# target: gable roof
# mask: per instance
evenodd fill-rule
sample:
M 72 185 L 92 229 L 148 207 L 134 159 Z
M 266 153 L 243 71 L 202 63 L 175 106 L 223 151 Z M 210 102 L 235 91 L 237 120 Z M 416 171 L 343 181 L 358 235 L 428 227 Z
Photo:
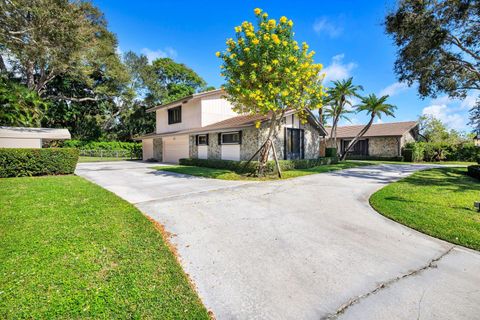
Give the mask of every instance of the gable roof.
M 141 136 L 134 138 L 137 140 L 148 138 L 156 138 L 160 137 L 184 134 L 193 134 L 209 132 L 226 131 L 239 130 L 243 128 L 254 126 L 257 121 L 263 122 L 268 120 L 270 116 L 264 115 L 239 115 L 203 127 L 183 130 L 172 132 L 156 134 L 157 133 L 146 134 L 148 135 Z M 315 126 L 325 135 L 327 134 L 324 128 L 318 121 L 313 114 L 309 114 L 308 120 Z M 292 111 L 287 111 L 285 115 L 289 115 L 295 113 Z
M 404 122 L 399 122 L 376 124 L 372 125 L 369 129 L 364 135 L 364 137 L 391 136 L 402 136 L 417 126 L 419 124 L 415 121 L 408 121 Z M 350 125 L 348 126 L 339 126 L 337 129 L 337 138 L 353 138 L 366 126 L 362 125 Z M 330 127 L 327 128 L 328 134 L 330 136 Z
M 220 88 L 220 89 L 211 90 L 203 92 L 192 94 L 194 95 L 187 96 L 176 100 L 162 105 L 160 105 L 147 109 L 146 112 L 153 112 L 159 109 L 167 108 L 175 105 L 182 104 L 186 103 L 191 100 L 211 95 L 222 93 L 224 93 L 224 90 Z
M 71 137 L 70 133 L 68 129 L 46 128 L 40 128 L 18 127 L 12 127 L 0 126 L 0 138 L 29 138 L 46 139 L 55 140 L 70 139 Z

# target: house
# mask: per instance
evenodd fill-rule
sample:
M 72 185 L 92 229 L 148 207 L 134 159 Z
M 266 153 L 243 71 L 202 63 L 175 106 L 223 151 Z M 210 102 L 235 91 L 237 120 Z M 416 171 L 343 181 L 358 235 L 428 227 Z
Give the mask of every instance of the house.
M 251 158 L 264 142 L 267 132 L 268 116 L 263 116 L 239 114 L 233 111 L 232 106 L 225 98 L 225 92 L 221 89 L 195 94 L 170 103 L 154 107 L 146 111 L 156 113 L 156 132 L 138 137 L 142 142 L 144 160 L 152 159 L 163 162 L 176 163 L 182 158 L 221 159 L 228 160 L 247 160 Z M 290 159 L 317 158 L 320 154 L 320 139 L 326 135 L 326 131 L 313 114 L 309 114 L 307 123 L 302 124 L 293 111 L 287 111 L 285 115 L 282 126 L 274 141 L 277 152 L 277 156 L 281 159 Z M 257 122 L 261 123 L 260 128 L 254 127 Z
M 0 148 L 42 148 L 43 142 L 51 140 L 61 140 L 72 139 L 68 129 L 44 128 L 11 127 L 0 126 Z
M 400 122 L 376 124 L 372 125 L 369 129 L 352 148 L 348 155 L 352 158 L 385 157 L 394 157 L 401 156 L 404 147 L 406 143 L 416 141 L 419 137 L 418 132 L 419 128 L 417 122 L 413 121 Z M 348 126 L 341 126 L 337 127 L 337 148 L 342 154 L 350 142 L 364 127 L 364 125 L 350 125 Z M 330 138 L 326 145 L 331 146 L 332 142 Z M 330 134 L 330 128 L 327 128 L 328 134 Z

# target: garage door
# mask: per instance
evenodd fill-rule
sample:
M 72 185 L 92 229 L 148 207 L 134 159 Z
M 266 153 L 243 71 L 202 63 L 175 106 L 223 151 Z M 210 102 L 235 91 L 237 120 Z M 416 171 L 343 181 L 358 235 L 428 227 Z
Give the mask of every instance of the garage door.
M 178 163 L 179 159 L 184 158 L 189 158 L 189 139 L 188 135 L 181 135 L 183 136 L 165 137 L 163 139 L 163 161 L 171 163 Z

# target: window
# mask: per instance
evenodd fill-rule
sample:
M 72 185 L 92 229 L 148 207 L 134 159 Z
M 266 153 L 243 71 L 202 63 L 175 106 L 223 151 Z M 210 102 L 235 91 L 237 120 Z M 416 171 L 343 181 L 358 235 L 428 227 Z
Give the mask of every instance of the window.
M 304 129 L 285 128 L 285 152 L 284 157 L 286 160 L 295 159 L 304 159 Z
M 368 156 L 369 152 L 368 151 L 368 139 L 364 139 L 366 140 L 358 140 L 353 146 L 350 150 L 349 153 L 350 155 L 367 156 Z M 351 140 L 343 140 L 342 151 L 344 151 L 347 147 Z
M 231 132 L 227 133 L 221 133 L 221 144 L 239 144 L 241 143 L 240 132 Z
M 177 106 L 179 107 L 176 107 L 168 109 L 168 122 L 169 126 L 171 124 L 180 123 L 181 121 L 181 106 Z
M 197 145 L 208 145 L 208 135 L 206 134 L 202 135 L 198 135 L 197 138 Z

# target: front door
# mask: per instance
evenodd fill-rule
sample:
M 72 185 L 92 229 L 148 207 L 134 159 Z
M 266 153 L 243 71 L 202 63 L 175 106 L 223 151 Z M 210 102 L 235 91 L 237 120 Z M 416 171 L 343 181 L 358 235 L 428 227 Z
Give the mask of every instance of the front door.
M 304 129 L 285 128 L 285 155 L 284 159 L 288 160 L 293 159 L 304 159 Z

